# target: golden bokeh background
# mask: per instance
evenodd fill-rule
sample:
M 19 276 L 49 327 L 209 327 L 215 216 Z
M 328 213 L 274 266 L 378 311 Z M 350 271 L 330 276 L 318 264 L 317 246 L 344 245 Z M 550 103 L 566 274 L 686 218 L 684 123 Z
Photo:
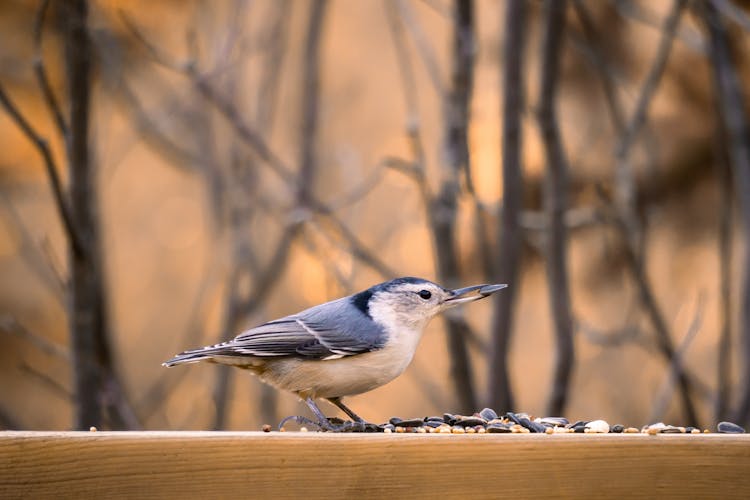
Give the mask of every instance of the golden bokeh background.
M 248 327 L 364 288 L 401 274 L 436 279 L 433 247 L 424 206 L 412 179 L 383 165 L 384 158 L 410 158 L 407 105 L 387 13 L 390 7 L 412 26 L 404 31 L 417 85 L 419 130 L 423 138 L 430 189 L 437 192 L 443 158 L 444 105 L 419 42 L 429 47 L 444 88 L 450 75 L 451 5 L 449 1 L 332 0 L 327 8 L 322 38 L 319 128 L 315 147 L 318 169 L 312 186 L 315 196 L 336 208 L 337 217 L 396 274 L 385 277 L 362 263 L 329 222 L 305 213 L 290 213 L 294 194 L 243 142 L 225 118 L 199 94 L 186 75 L 157 63 L 128 26 L 127 20 L 175 66 L 191 61 L 231 100 L 238 114 L 259 131 L 286 165 L 299 165 L 306 29 L 311 3 L 303 0 L 171 1 L 91 1 L 90 24 L 96 60 L 90 144 L 97 170 L 109 311 L 118 370 L 144 429 L 211 429 L 216 409 L 212 395 L 219 368 L 207 364 L 162 368 L 161 363 L 176 352 L 219 341 L 232 267 L 231 252 L 235 229 L 252 249 L 258 270 L 268 265 L 284 224 L 292 217 L 309 217 L 268 297 L 242 324 Z M 685 12 L 665 69 L 632 153 L 638 190 L 638 210 L 644 221 L 647 273 L 676 346 L 697 321 L 700 330 L 684 352 L 684 363 L 701 383 L 694 396 L 705 425 L 714 419 L 718 340 L 722 323 L 718 234 L 722 215 L 716 110 L 704 27 L 694 14 Z M 66 242 L 39 155 L 6 114 L 0 111 L 0 343 L 0 409 L 10 420 L 27 429 L 70 429 L 73 407 L 65 292 Z M 569 258 L 576 358 L 566 417 L 641 425 L 654 418 L 679 424 L 682 418 L 671 380 L 668 365 L 657 355 L 653 333 L 640 307 L 613 227 L 592 221 L 570 229 Z M 526 97 L 523 120 L 524 212 L 527 222 L 518 292 L 509 363 L 517 410 L 542 415 L 550 390 L 555 348 L 548 298 L 544 232 L 531 227 L 541 209 L 546 163 L 535 115 L 538 103 L 541 26 L 540 4 L 530 1 L 525 61 Z M 569 8 L 557 110 L 570 168 L 570 206 L 585 212 L 601 205 L 595 190 L 613 185 L 616 135 L 576 12 Z M 480 0 L 475 3 L 478 46 L 468 142 L 477 198 L 488 208 L 493 235 L 502 201 L 501 155 L 503 2 Z M 585 2 L 599 33 L 599 49 L 606 55 L 626 116 L 630 116 L 654 58 L 671 1 Z M 353 409 L 371 421 L 439 413 L 456 409 L 443 322 L 432 321 L 412 364 L 403 376 L 376 391 L 347 399 Z M 33 24 L 38 2 L 15 0 L 0 4 L 0 80 L 64 165 L 64 149 L 33 79 Z M 231 379 L 226 429 L 257 429 L 264 421 L 260 383 L 239 370 Z M 462 280 L 467 285 L 486 281 L 474 235 L 473 199 L 464 192 L 459 203 L 458 241 Z M 483 300 L 464 309 L 480 340 L 470 345 L 479 396 L 485 401 L 492 302 Z M 63 55 L 52 9 L 44 32 L 43 55 L 56 92 L 65 95 Z M 748 36 L 730 22 L 740 73 L 747 90 Z M 614 346 L 597 343 L 583 329 L 610 335 L 629 327 L 637 337 Z M 742 238 L 733 237 L 732 308 L 736 316 Z M 293 395 L 279 394 L 276 417 L 307 412 Z M 263 79 L 271 69 L 279 71 L 272 104 L 260 93 Z M 251 215 L 234 229 L 228 221 L 228 206 L 246 205 Z M 233 167 L 250 164 L 250 179 L 242 185 L 227 181 Z M 269 55 L 279 44 L 272 30 L 283 27 L 283 59 Z M 736 389 L 741 358 L 733 354 L 732 387 Z M 241 285 L 251 291 L 251 277 Z

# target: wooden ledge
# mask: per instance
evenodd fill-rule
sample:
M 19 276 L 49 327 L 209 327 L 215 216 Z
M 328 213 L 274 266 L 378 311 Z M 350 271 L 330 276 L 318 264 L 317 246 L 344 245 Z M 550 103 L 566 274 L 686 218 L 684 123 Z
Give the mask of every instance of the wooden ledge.
M 750 498 L 750 435 L 580 435 L 536 435 L 344 434 L 233 432 L 0 432 L 0 498 L 302 498 L 352 498 L 356 497 L 429 498 L 568 497 Z

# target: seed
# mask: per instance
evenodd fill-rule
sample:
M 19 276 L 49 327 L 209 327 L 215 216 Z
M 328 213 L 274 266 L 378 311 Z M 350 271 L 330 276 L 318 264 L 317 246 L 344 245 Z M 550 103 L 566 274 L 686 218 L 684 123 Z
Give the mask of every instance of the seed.
M 300 432 L 308 432 L 308 429 L 305 427 L 301 427 L 300 430 Z
M 479 412 L 480 417 L 487 421 L 489 421 L 498 418 L 498 416 L 496 412 L 491 408 L 485 408 Z
M 270 432 L 271 430 L 271 425 L 267 424 L 264 424 L 262 427 L 262 431 L 265 432 Z
M 89 430 L 91 432 L 97 432 L 97 427 L 93 426 L 91 426 Z
M 463 434 L 465 433 L 465 429 L 463 427 L 459 426 L 454 426 L 451 431 L 452 433 L 457 434 Z
M 425 424 L 422 419 L 413 419 L 403 420 L 399 419 L 394 422 L 392 418 L 390 423 L 391 423 L 397 427 L 419 427 Z
M 553 428 L 551 427 L 547 427 L 544 432 L 546 433 L 544 434 L 553 434 L 555 432 Z
M 624 426 L 619 424 L 615 424 L 610 428 L 610 432 L 615 433 L 622 433 L 624 430 Z
M 454 423 L 463 427 L 473 426 L 480 425 L 484 425 L 487 423 L 485 419 L 476 417 L 462 417 Z
M 591 433 L 607 433 L 610 431 L 610 427 L 608 423 L 603 420 L 594 420 L 585 425 L 585 429 Z
M 478 428 L 477 431 L 478 434 L 487 433 L 487 428 L 486 430 L 483 426 L 482 428 Z
M 393 433 L 393 431 L 389 428 L 384 428 L 383 432 L 389 434 L 389 433 Z
M 744 428 L 734 423 L 726 421 L 722 421 L 717 425 L 717 429 L 719 433 L 725 433 L 740 434 L 746 432 Z
M 471 434 L 473 434 L 477 432 L 476 428 L 474 427 L 469 427 L 465 428 L 466 433 Z
M 624 430 L 624 433 L 640 433 L 640 432 L 637 428 L 631 427 L 629 427 Z
M 403 427 L 399 427 L 401 426 L 395 428 L 395 430 L 396 433 L 405 433 L 406 431 L 407 430 Z

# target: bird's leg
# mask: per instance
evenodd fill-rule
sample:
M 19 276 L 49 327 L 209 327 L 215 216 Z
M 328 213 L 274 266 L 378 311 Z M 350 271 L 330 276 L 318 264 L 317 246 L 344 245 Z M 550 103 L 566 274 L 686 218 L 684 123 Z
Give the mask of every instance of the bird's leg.
M 288 420 L 293 420 L 299 424 L 306 424 L 315 425 L 324 431 L 337 432 L 343 432 L 348 431 L 361 432 L 365 430 L 367 423 L 344 405 L 340 402 L 339 398 L 333 398 L 328 400 L 344 411 L 356 422 L 345 422 L 341 425 L 334 425 L 322 412 L 312 398 L 306 397 L 305 402 L 318 420 L 317 422 L 308 418 L 301 416 L 289 416 L 283 419 L 279 425 L 279 430 Z
M 322 429 L 335 432 L 339 432 L 347 430 L 347 425 L 334 426 L 319 408 L 312 398 L 308 397 L 304 400 L 308 406 L 317 418 L 319 419 L 318 426 Z
M 352 420 L 362 424 L 366 423 L 366 421 L 360 417 L 349 408 L 345 405 L 343 403 L 339 397 L 334 397 L 330 398 L 326 398 L 328 401 L 336 406 L 349 416 Z
M 288 416 L 283 419 L 278 425 L 278 429 L 281 430 L 286 422 L 293 420 L 298 424 L 302 424 L 319 425 L 318 423 L 308 418 L 301 416 L 296 416 Z

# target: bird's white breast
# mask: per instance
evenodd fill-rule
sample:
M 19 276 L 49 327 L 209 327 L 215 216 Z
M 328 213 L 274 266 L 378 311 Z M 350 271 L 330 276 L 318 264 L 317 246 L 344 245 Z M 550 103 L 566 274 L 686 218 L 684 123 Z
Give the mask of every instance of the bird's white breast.
M 404 328 L 389 332 L 389 339 L 382 348 L 369 352 L 336 359 L 322 360 L 306 360 L 291 358 L 269 361 L 260 375 L 264 380 L 279 388 L 297 393 L 302 397 L 324 398 L 331 397 L 340 397 L 367 392 L 389 382 L 401 374 L 411 362 L 423 330 Z

